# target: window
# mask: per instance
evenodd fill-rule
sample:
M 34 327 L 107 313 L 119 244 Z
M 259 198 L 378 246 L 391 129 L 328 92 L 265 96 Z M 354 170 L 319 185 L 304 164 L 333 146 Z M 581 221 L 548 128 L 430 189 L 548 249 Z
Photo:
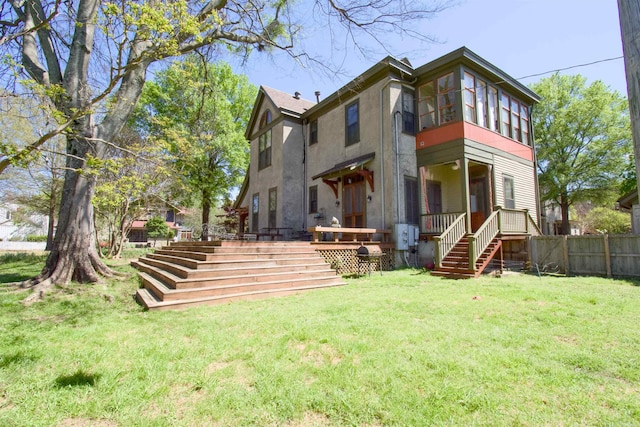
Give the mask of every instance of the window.
M 438 95 L 438 102 L 439 124 L 443 124 L 452 121 L 456 119 L 455 94 L 454 78 L 453 73 L 450 73 L 437 79 Z
M 418 190 L 418 183 L 417 178 L 405 176 L 404 178 L 405 200 L 405 220 L 407 224 L 412 224 L 416 225 L 419 224 L 419 213 Z
M 504 200 L 505 208 L 510 209 L 515 209 L 515 203 L 514 180 L 513 176 L 503 175 L 503 182 Z
M 511 98 L 511 113 L 512 117 L 511 121 L 512 125 L 512 138 L 521 141 L 520 125 L 521 127 L 520 120 L 520 105 L 515 99 Z
M 259 230 L 259 194 L 257 193 L 253 195 L 252 202 L 252 231 L 256 234 Z
M 277 209 L 277 188 L 270 188 L 269 191 L 268 215 L 268 228 L 275 228 L 277 223 L 276 221 Z
M 272 131 L 273 130 L 269 129 L 259 137 L 259 169 L 262 169 L 271 165 L 271 163 Z
M 258 164 L 260 170 L 271 165 L 272 130 L 268 129 L 259 136 L 259 155 Z M 261 117 L 260 122 L 260 130 L 266 127 L 272 122 L 272 115 L 270 110 L 265 110 Z
M 434 83 L 430 82 L 419 88 L 418 97 L 419 95 L 419 101 L 418 105 L 419 107 L 420 129 L 423 130 L 435 126 L 435 102 Z
M 317 120 L 313 120 L 310 124 L 310 140 L 309 145 L 312 145 L 318 142 L 318 124 Z
M 259 128 L 261 129 L 265 127 L 272 122 L 272 115 L 271 111 L 267 109 L 263 113 L 260 121 Z
M 464 111 L 465 121 L 473 123 L 477 123 L 476 110 L 476 81 L 475 76 L 469 73 L 465 72 L 464 75 Z
M 402 97 L 403 119 L 403 132 L 411 134 L 415 134 L 415 91 L 403 88 Z
M 308 213 L 317 213 L 318 211 L 318 187 L 316 186 L 311 186 L 309 189 L 309 204 Z
M 346 107 L 345 111 L 346 131 L 346 146 L 352 145 L 359 142 L 360 138 L 359 131 L 359 102 L 357 101 Z
M 488 97 L 487 101 L 488 107 L 488 127 L 489 129 L 497 132 L 499 128 L 498 105 L 498 96 L 497 89 L 492 86 L 488 86 Z
M 504 91 L 501 95 L 501 109 L 502 113 L 501 116 L 502 122 L 502 126 L 501 133 L 507 137 L 511 137 L 511 132 L 510 109 L 510 98 Z
M 522 137 L 521 141 L 528 145 L 530 144 L 529 135 L 529 111 L 526 105 L 521 105 L 520 113 L 521 121 L 521 131 Z
M 486 82 L 478 79 L 476 82 L 476 94 L 477 116 L 477 124 L 483 127 L 488 128 L 487 104 L 487 86 Z

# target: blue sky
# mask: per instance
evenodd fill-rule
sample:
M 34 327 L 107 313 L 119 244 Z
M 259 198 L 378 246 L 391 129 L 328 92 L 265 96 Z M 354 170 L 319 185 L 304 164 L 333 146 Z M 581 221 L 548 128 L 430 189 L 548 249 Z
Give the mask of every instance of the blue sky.
M 513 77 L 527 85 L 551 74 L 525 78 L 527 76 L 622 56 L 617 0 L 459 0 L 457 5 L 422 23 L 422 31 L 440 41 L 432 44 L 419 43 L 409 38 L 386 37 L 384 48 L 365 38 L 360 39 L 361 44 L 372 51 L 365 56 L 352 48 L 330 43 L 326 29 L 310 22 L 305 28 L 307 38 L 303 44 L 309 53 L 323 57 L 326 61 L 342 65 L 342 73 L 328 77 L 318 66 L 302 67 L 282 53 L 272 55 L 254 54 L 245 65 L 231 62 L 236 72 L 246 74 L 255 86 L 263 85 L 292 93 L 299 90 L 306 99 L 315 99 L 314 91 L 319 90 L 324 98 L 389 54 L 398 58 L 407 57 L 415 68 L 462 46 L 466 46 Z M 600 80 L 627 97 L 623 58 L 560 71 L 565 74 L 582 74 L 590 82 Z

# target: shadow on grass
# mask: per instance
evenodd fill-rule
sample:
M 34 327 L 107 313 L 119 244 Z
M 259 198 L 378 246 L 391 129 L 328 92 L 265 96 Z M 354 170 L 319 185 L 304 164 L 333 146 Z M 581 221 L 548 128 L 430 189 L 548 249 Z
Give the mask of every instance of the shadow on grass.
M 71 375 L 67 375 L 59 376 L 55 381 L 55 386 L 59 388 L 69 387 L 84 386 L 95 386 L 100 376 L 88 373 L 82 370 L 80 370 L 75 373 Z
M 15 365 L 35 361 L 37 358 L 31 355 L 24 353 L 20 351 L 12 354 L 8 354 L 0 355 L 0 368 L 5 368 L 11 365 Z
M 23 282 L 27 280 L 31 279 L 35 276 L 31 274 L 29 274 L 7 273 L 9 274 L 0 274 L 0 283 L 10 283 Z

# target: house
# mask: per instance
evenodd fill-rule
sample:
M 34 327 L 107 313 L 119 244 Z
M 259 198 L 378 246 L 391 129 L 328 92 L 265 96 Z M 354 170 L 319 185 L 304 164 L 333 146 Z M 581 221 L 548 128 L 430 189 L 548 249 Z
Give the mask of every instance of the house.
M 638 189 L 636 188 L 629 192 L 618 199 L 617 202 L 621 210 L 629 212 L 631 217 L 632 234 L 640 234 L 640 206 Z
M 184 216 L 184 210 L 168 202 L 158 199 L 148 208 L 146 213 L 142 218 L 133 221 L 127 236 L 129 242 L 136 243 L 146 243 L 148 239 L 146 227 L 146 223 L 152 216 L 159 216 L 164 218 L 168 227 L 174 234 L 174 239 L 177 241 L 190 239 L 192 234 L 191 230 L 183 228 Z
M 547 201 L 542 204 L 542 210 L 541 215 L 540 228 L 545 235 L 562 235 L 562 218 L 561 207 L 557 204 Z M 569 235 L 582 235 L 583 233 L 580 222 L 573 219 L 572 217 L 573 212 L 569 211 L 569 222 L 570 230 Z M 585 206 L 589 208 L 590 204 L 585 204 Z
M 345 227 L 392 230 L 396 264 L 404 262 L 423 266 L 432 262 L 439 268 L 456 246 L 461 246 L 475 261 L 463 260 L 464 270 L 476 270 L 477 258 L 490 247 L 489 259 L 501 249 L 516 257 L 521 256 L 525 236 L 538 232 L 538 198 L 532 130 L 530 116 L 532 107 L 539 99 L 537 95 L 501 70 L 468 49 L 463 47 L 415 69 L 408 61 L 387 57 L 323 100 L 304 100 L 297 91 L 292 95 L 267 87 L 260 88 L 246 133 L 251 149 L 249 170 L 235 205 L 241 214 L 241 224 L 254 234 L 275 229 L 286 232 L 289 239 L 301 236 L 312 226 L 329 224 L 334 216 Z
M 19 205 L 12 203 L 7 203 L 0 206 L 0 241 L 24 241 L 29 235 L 38 236 L 47 236 L 49 222 L 49 218 L 44 215 L 31 215 L 18 223 L 13 220 L 16 213 L 20 209 Z

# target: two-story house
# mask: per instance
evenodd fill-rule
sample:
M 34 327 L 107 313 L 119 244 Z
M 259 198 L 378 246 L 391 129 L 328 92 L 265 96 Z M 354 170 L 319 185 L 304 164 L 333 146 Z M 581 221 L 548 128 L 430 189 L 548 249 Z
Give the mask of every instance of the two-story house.
M 335 216 L 343 227 L 364 227 L 393 230 L 398 262 L 409 259 L 407 252 L 422 266 L 432 261 L 440 270 L 478 271 L 483 261 L 506 249 L 507 256 L 519 256 L 523 249 L 522 241 L 527 234 L 537 233 L 538 200 L 534 150 L 530 113 L 539 96 L 504 72 L 464 47 L 415 69 L 408 61 L 387 57 L 331 95 L 315 102 L 265 87 L 260 88 L 246 134 L 252 148 L 249 171 L 236 203 L 251 232 L 277 228 L 292 239 L 316 224 L 328 225 Z M 461 250 L 469 255 L 463 260 L 446 260 Z

